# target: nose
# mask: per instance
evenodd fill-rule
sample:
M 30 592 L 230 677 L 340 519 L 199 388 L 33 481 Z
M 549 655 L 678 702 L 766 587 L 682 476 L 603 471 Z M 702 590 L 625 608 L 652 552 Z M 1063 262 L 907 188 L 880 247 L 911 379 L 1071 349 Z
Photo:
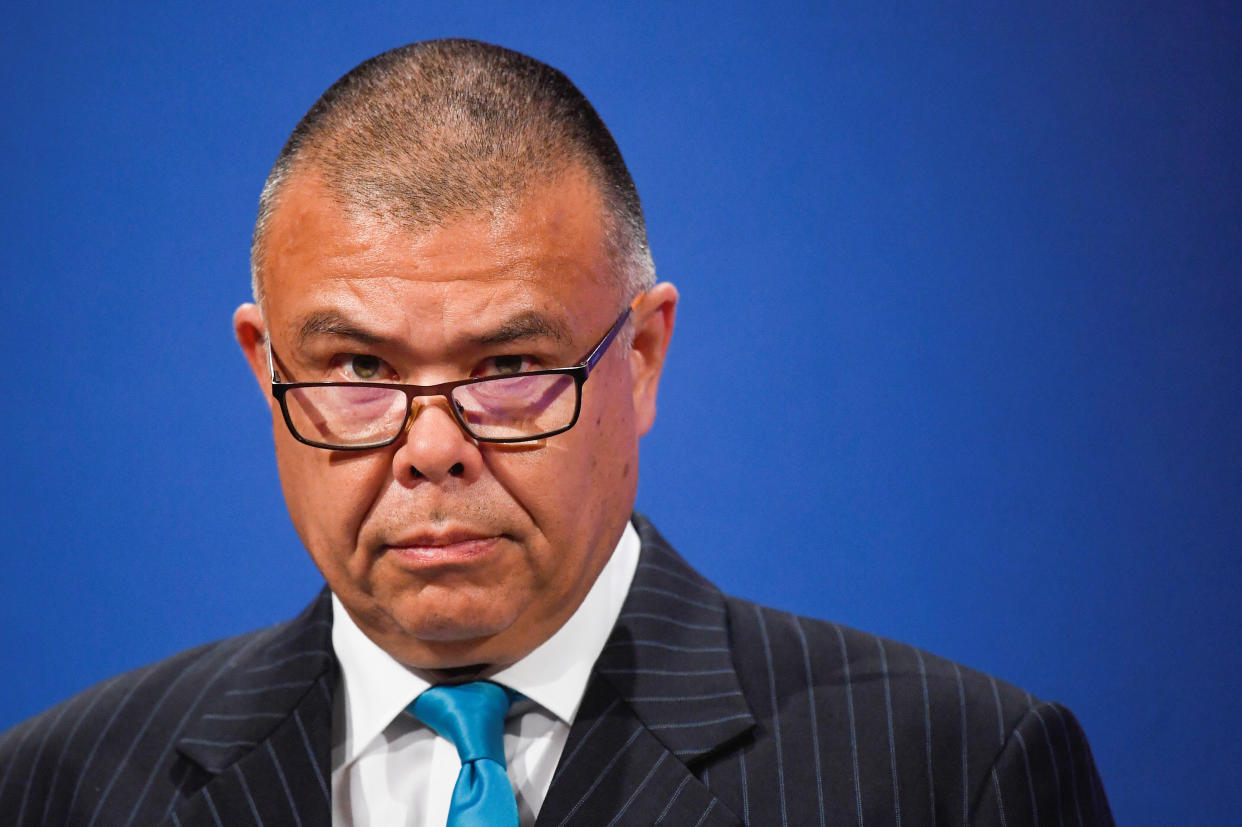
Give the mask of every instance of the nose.
M 424 398 L 417 398 L 413 400 L 410 423 L 404 436 L 393 455 L 393 475 L 398 482 L 409 487 L 423 480 L 438 483 L 450 478 L 459 478 L 467 482 L 476 479 L 482 468 L 482 457 L 477 444 L 462 428 L 447 407 L 448 399 L 439 398 L 437 402 L 424 403 Z

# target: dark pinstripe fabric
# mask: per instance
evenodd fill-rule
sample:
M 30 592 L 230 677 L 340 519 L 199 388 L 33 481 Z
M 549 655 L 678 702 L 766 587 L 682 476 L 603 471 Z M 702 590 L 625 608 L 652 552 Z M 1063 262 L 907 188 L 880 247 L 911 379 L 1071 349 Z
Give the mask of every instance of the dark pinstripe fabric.
M 725 597 L 684 563 L 643 517 L 634 518 L 644 545 L 637 578 L 591 680 L 538 821 L 538 825 L 1006 825 L 1096 825 L 1113 823 L 1085 736 L 1068 709 L 1036 700 L 1010 685 L 899 643 Z M 0 737 L 0 824 L 329 825 L 328 768 L 335 663 L 330 650 L 330 604 L 325 593 L 294 622 L 204 647 L 98 686 Z
M 330 649 L 331 602 L 326 591 L 295 620 L 256 633 L 210 644 L 101 684 L 0 736 L 0 825 L 202 825 L 330 825 L 327 778 L 336 665 Z
M 636 519 L 644 546 L 638 576 L 591 683 L 539 821 L 541 825 L 571 824 L 584 811 L 594 816 L 583 823 L 809 825 L 1108 825 L 1113 821 L 1083 732 L 1067 709 L 1036 701 L 1017 688 L 910 647 L 829 623 L 802 618 L 724 596 L 689 568 L 644 519 Z

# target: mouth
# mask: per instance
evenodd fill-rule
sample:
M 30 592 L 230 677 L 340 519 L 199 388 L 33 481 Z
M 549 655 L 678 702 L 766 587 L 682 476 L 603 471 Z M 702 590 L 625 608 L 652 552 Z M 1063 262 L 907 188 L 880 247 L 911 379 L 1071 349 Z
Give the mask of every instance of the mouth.
M 406 567 L 421 568 L 465 565 L 481 561 L 495 554 L 503 537 L 468 531 L 451 531 L 432 534 L 421 534 L 397 540 L 381 547 L 381 552 L 389 555 Z

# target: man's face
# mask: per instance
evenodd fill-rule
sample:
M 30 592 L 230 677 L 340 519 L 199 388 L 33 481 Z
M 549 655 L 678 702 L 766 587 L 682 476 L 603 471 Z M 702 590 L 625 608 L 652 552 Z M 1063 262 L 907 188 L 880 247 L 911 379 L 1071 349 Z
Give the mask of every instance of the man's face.
M 574 429 L 538 442 L 512 445 L 476 443 L 458 426 L 442 397 L 420 398 L 410 429 L 391 447 L 358 452 L 331 451 L 300 444 L 288 432 L 276 401 L 271 401 L 278 468 L 292 521 L 326 580 L 361 628 L 386 651 L 410 665 L 431 669 L 514 662 L 552 635 L 578 606 L 615 546 L 633 505 L 637 475 L 637 440 L 653 423 L 657 383 L 672 325 L 677 292 L 665 283 L 646 294 L 636 307 L 634 344 L 616 341 L 583 386 L 582 411 Z M 364 379 L 426 385 L 473 376 L 577 364 L 633 298 L 619 293 L 605 250 L 600 198 L 595 188 L 579 170 L 533 189 L 514 207 L 466 216 L 417 235 L 402 231 L 380 217 L 352 215 L 334 202 L 311 171 L 302 171 L 289 181 L 267 228 L 263 316 L 254 305 L 242 305 L 235 317 L 236 333 L 262 387 L 269 383 L 263 335 L 269 334 L 285 381 Z

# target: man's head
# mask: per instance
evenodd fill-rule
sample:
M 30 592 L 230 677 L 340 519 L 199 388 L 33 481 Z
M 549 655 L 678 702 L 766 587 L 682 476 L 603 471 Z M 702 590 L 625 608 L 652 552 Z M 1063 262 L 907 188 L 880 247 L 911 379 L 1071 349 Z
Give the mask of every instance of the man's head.
M 613 138 L 589 102 L 562 72 L 520 53 L 476 41 L 450 39 L 416 43 L 388 51 L 359 65 L 331 86 L 303 117 L 282 149 L 263 189 L 252 246 L 252 285 L 256 301 L 262 306 L 266 229 L 288 180 L 298 168 L 314 167 L 335 199 L 352 211 L 385 218 L 411 231 L 444 225 L 449 218 L 483 210 L 501 211 L 520 197 L 531 182 L 551 180 L 575 164 L 585 168 L 603 196 L 606 239 L 615 275 L 631 295 L 655 283 L 639 196 Z
M 237 336 L 261 386 L 267 390 L 269 346 L 282 382 L 361 381 L 425 384 L 578 364 L 637 296 L 631 320 L 582 385 L 580 418 L 572 429 L 545 439 L 508 445 L 475 441 L 462 429 L 444 397 L 418 397 L 408 428 L 391 446 L 363 451 L 326 450 L 295 441 L 275 399 L 270 399 L 278 464 L 292 521 L 330 585 L 365 633 L 402 662 L 430 669 L 513 662 L 554 633 L 578 606 L 610 555 L 632 508 L 637 477 L 637 441 L 654 420 L 656 389 L 672 327 L 677 292 L 668 284 L 654 285 L 637 196 L 612 139 L 589 105 L 563 75 L 524 56 L 482 44 L 450 41 L 405 47 L 367 62 L 333 86 L 297 126 L 265 187 L 253 250 L 257 305 L 243 305 L 234 316 Z

